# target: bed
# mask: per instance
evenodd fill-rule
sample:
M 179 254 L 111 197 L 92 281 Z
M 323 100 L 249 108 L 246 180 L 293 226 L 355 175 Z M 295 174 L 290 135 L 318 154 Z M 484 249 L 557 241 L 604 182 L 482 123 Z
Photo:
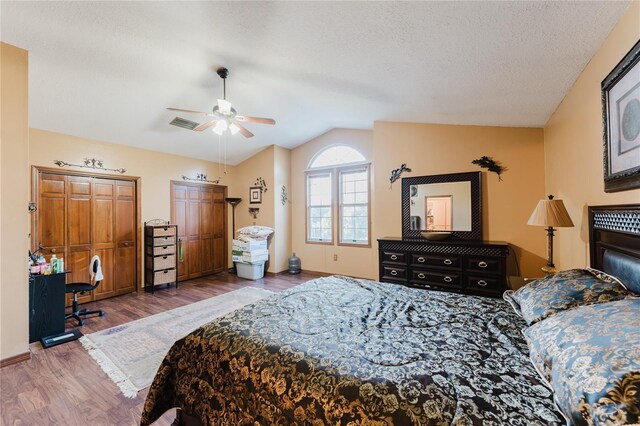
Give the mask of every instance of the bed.
M 640 304 L 640 205 L 590 207 L 591 265 L 598 270 L 621 275 L 627 286 L 598 271 L 582 270 L 559 274 L 555 282 L 540 282 L 501 300 L 408 288 L 392 284 L 335 276 L 314 280 L 231 313 L 200 328 L 174 344 L 159 369 L 147 397 L 140 425 L 149 425 L 169 409 L 177 406 L 180 423 L 228 425 L 301 425 L 305 424 L 380 425 L 506 425 L 629 424 L 640 421 L 640 330 L 637 321 Z M 548 296 L 552 289 L 562 289 L 548 305 L 540 306 L 540 290 Z M 604 360 L 614 360 L 616 368 L 600 372 Z M 607 322 L 605 327 L 588 323 L 591 319 Z M 585 336 L 593 330 L 611 335 Z M 582 388 L 586 373 L 592 379 Z M 570 296 L 572 303 L 557 300 Z M 566 288 L 576 288 L 569 296 Z

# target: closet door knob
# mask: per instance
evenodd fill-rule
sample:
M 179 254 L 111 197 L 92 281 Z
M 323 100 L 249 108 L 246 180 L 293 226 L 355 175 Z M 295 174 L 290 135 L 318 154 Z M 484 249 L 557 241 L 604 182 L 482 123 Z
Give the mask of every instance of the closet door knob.
M 485 268 L 489 265 L 486 262 L 482 261 L 478 263 L 478 266 L 481 268 Z
M 445 265 L 451 265 L 452 263 L 453 262 L 449 259 L 445 259 L 444 262 Z
M 452 282 L 452 278 L 448 276 L 445 276 L 443 280 L 446 282 Z
M 483 286 L 487 286 L 487 282 L 483 280 L 479 280 L 478 283 L 478 285 Z

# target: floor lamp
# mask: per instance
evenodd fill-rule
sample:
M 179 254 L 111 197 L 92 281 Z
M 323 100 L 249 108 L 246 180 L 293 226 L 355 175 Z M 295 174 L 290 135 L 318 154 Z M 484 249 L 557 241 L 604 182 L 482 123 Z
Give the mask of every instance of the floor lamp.
M 225 201 L 231 205 L 232 207 L 232 238 L 235 238 L 235 212 L 236 206 L 243 200 L 240 198 L 225 198 Z M 233 267 L 229 268 L 228 272 L 231 273 L 235 274 L 237 273 L 234 261 Z
M 549 195 L 547 200 L 540 200 L 537 205 L 527 223 L 528 225 L 539 226 L 547 226 L 548 243 L 547 252 L 548 256 L 547 265 L 541 268 L 547 274 L 555 274 L 557 271 L 553 262 L 553 238 L 555 230 L 554 227 L 573 227 L 574 225 L 564 205 L 562 200 L 554 200 L 554 195 Z

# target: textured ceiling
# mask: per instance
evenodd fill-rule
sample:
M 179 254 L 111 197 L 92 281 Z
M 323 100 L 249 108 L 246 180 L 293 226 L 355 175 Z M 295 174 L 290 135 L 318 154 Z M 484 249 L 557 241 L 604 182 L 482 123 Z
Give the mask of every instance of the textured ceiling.
M 292 148 L 334 127 L 371 128 L 374 120 L 510 126 L 543 126 L 594 53 L 630 3 L 626 2 L 224 2 L 0 2 L 1 40 L 30 51 L 30 127 L 210 160 L 218 160 L 217 136 L 211 132 L 197 133 L 167 125 L 175 115 L 165 110 L 166 106 L 209 111 L 223 90 L 215 69 L 222 64 L 230 69 L 226 95 L 240 114 L 276 118 L 277 126 L 247 124 L 257 137 L 247 140 L 239 135 L 232 137 L 228 150 L 229 163 L 235 164 L 272 143 Z

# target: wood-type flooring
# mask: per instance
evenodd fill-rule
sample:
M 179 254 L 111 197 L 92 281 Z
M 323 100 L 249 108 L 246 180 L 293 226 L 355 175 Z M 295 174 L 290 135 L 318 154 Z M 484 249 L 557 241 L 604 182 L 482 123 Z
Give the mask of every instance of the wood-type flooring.
M 116 386 L 82 347 L 78 340 L 47 349 L 36 343 L 30 344 L 31 360 L 0 369 L 0 425 L 138 425 L 148 389 L 143 390 L 133 399 L 124 397 Z M 277 292 L 321 276 L 313 273 L 267 275 L 264 279 L 253 281 L 245 280 L 225 272 L 218 274 L 183 282 L 177 288 L 157 289 L 154 294 L 142 291 L 82 305 L 81 308 L 102 309 L 107 313 L 105 317 L 88 317 L 80 331 L 88 334 L 248 286 L 258 287 Z M 159 426 L 170 425 L 175 418 L 175 410 L 171 410 L 155 423 Z M 67 330 L 77 327 L 77 323 L 69 319 L 66 324 Z

